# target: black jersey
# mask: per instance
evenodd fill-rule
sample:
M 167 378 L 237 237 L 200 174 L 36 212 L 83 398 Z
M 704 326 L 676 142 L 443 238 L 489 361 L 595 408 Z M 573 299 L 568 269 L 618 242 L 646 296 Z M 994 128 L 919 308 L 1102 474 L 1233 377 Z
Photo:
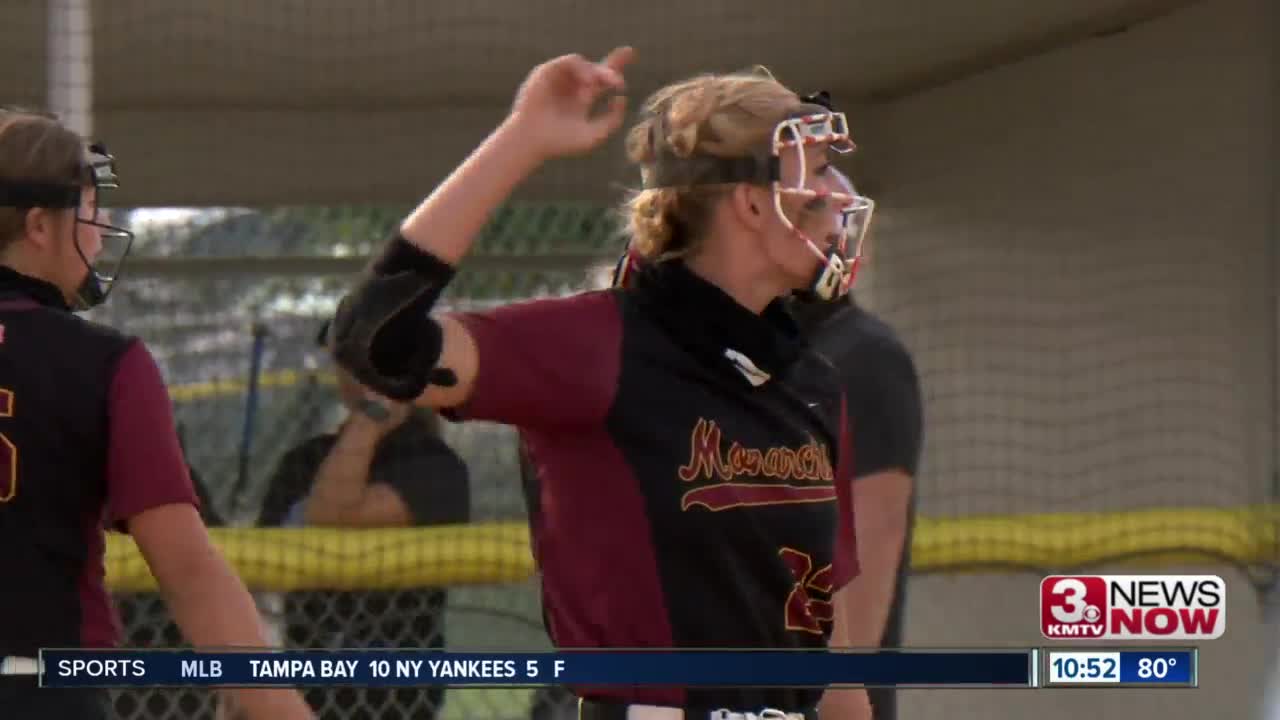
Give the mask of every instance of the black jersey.
M 477 342 L 480 364 L 469 402 L 453 415 L 518 425 L 537 476 L 533 531 L 549 633 L 557 647 L 672 648 L 825 648 L 832 622 L 831 594 L 856 571 L 848 482 L 835 481 L 851 472 L 843 399 L 832 366 L 805 347 L 781 302 L 757 316 L 674 261 L 646 269 L 632 287 L 529 302 L 460 317 Z M 591 689 L 582 690 L 584 697 L 708 709 L 807 708 L 817 704 L 821 689 Z
M 154 360 L 141 342 L 72 314 L 56 287 L 0 266 L 0 547 L 0 574 L 4 577 L 0 608 L 11 621 L 0 624 L 0 654 L 34 657 L 40 647 L 112 646 L 119 638 L 119 625 L 104 582 L 104 524 L 125 531 L 128 519 L 153 507 L 173 503 L 198 504 L 176 436 L 170 402 Z

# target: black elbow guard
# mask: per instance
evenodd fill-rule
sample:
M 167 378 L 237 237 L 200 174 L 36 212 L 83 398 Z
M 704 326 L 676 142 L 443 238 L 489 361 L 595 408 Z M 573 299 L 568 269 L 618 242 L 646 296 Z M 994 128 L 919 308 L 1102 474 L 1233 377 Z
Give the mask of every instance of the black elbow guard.
M 341 301 L 330 329 L 329 344 L 337 362 L 364 385 L 389 398 L 400 401 L 409 401 L 419 396 L 438 374 L 435 369 L 443 348 L 443 329 L 429 314 L 454 274 L 453 267 L 396 235 L 384 252 L 361 277 L 351 292 Z

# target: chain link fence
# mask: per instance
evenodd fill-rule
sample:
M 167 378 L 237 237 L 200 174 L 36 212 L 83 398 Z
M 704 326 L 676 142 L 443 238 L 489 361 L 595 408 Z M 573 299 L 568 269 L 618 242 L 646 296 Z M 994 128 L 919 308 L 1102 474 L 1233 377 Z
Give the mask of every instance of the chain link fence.
M 404 208 L 334 208 L 330 209 L 214 210 L 187 213 L 134 211 L 129 221 L 141 229 L 130 277 L 95 318 L 140 335 L 149 343 L 166 372 L 190 462 L 206 491 L 211 521 L 242 527 L 254 524 L 272 471 L 288 449 L 333 428 L 342 416 L 328 360 L 315 337 L 346 285 L 403 215 Z M 977 486 L 942 483 L 926 466 L 921 486 L 922 517 L 916 541 L 916 571 L 955 571 L 977 567 L 1017 569 L 1060 567 L 1172 552 L 1211 557 L 1254 573 L 1262 582 L 1275 554 L 1275 520 L 1249 509 L 1267 501 L 1266 488 L 1243 477 L 1223 477 L 1209 492 L 1169 479 L 1136 504 L 1124 487 L 1091 490 L 1085 513 L 1061 513 L 1065 488 L 1038 485 L 1013 493 L 999 485 L 1010 478 L 999 472 Z M 445 587 L 405 584 L 376 592 L 349 587 L 282 593 L 253 588 L 282 645 L 299 648 L 447 646 L 456 649 L 537 649 L 547 647 L 535 578 L 522 581 Z M 604 284 L 619 248 L 615 223 L 607 210 L 575 206 L 511 206 L 496 215 L 444 302 L 454 308 L 478 308 L 516 299 L 568 293 Z M 479 720 L 573 717 L 572 699 L 556 692 L 476 689 L 386 692 L 344 687 L 310 691 L 308 696 L 326 718 L 471 718 Z M 471 476 L 470 523 L 477 527 L 525 518 L 514 433 L 497 425 L 470 423 L 444 426 L 445 439 L 466 460 Z M 214 717 L 212 694 L 199 690 L 129 690 L 116 694 L 117 714 L 129 720 Z M 130 647 L 173 647 L 182 641 L 154 593 L 119 594 Z M 446 563 L 423 548 L 442 544 L 455 551 L 473 540 L 461 530 L 424 543 L 386 547 L 355 561 L 377 567 Z M 922 345 L 926 402 L 946 406 L 945 385 L 927 369 L 947 365 L 937 354 L 955 352 Z M 261 569 L 287 565 L 285 547 L 255 546 L 247 559 Z M 933 416 L 933 437 L 959 433 L 969 421 Z M 1024 382 L 1053 383 L 1051 372 L 1028 362 Z M 482 575 L 513 559 L 482 554 Z M 929 454 L 966 452 L 963 445 L 935 442 Z M 873 301 L 879 291 L 873 276 L 867 288 Z
M 205 511 L 211 523 L 243 527 L 255 522 L 271 474 L 286 451 L 336 426 L 344 412 L 336 394 L 330 360 L 316 342 L 318 331 L 354 273 L 389 234 L 405 209 L 338 208 L 126 213 L 139 232 L 127 279 L 94 317 L 145 339 L 166 373 L 189 462 L 208 499 Z M 445 588 L 411 587 L 380 591 L 322 590 L 283 593 L 257 592 L 259 604 L 283 646 L 297 648 L 382 647 L 500 649 L 548 647 L 535 580 L 518 583 Z M 454 308 L 475 308 L 509 300 L 573 292 L 605 283 L 618 245 L 609 212 L 589 207 L 512 206 L 497 213 L 444 303 Z M 552 718 L 577 712 L 573 700 L 556 691 L 474 689 L 385 691 L 365 688 L 311 689 L 308 698 L 324 718 Z M 486 423 L 443 424 L 444 439 L 465 459 L 470 472 L 471 523 L 524 520 L 515 435 L 511 429 Z M 119 717 L 134 720 L 214 718 L 217 704 L 209 691 L 156 689 L 118 691 L 114 703 Z M 174 647 L 183 641 L 155 593 L 118 594 L 129 647 Z M 262 548 L 260 562 L 272 562 L 270 548 Z M 256 385 L 253 410 L 248 396 Z

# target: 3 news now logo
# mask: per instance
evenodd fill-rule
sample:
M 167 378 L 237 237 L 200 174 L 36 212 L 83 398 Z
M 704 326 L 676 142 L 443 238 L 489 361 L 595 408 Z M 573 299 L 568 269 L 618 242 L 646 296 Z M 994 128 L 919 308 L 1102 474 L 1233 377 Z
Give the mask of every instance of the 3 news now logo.
M 1043 637 L 1051 639 L 1167 640 L 1200 640 L 1215 639 L 1223 635 L 1226 625 L 1226 585 L 1222 578 L 1215 576 L 1148 575 L 1144 576 L 1051 576 L 1043 579 L 1040 587 L 1041 630 Z

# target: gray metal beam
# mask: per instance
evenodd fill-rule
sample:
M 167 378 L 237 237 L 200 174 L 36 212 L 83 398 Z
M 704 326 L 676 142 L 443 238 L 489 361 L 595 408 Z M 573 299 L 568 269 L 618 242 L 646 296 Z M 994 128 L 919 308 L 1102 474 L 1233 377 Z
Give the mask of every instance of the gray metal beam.
M 859 95 L 855 100 L 870 103 L 891 103 L 997 69 L 1066 48 L 1094 38 L 1124 32 L 1133 26 L 1153 21 L 1206 0 L 1138 0 L 1116 11 L 1035 33 L 1013 38 L 993 48 L 918 73 L 897 78 Z

